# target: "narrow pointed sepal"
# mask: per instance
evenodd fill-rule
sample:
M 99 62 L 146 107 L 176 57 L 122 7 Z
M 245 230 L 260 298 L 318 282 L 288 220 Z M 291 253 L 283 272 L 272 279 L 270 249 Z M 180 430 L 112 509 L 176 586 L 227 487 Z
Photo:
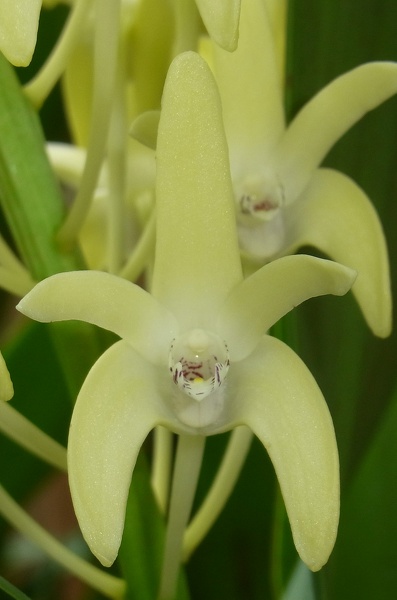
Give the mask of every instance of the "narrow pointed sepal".
M 156 198 L 157 222 L 156 253 L 152 289 L 152 294 L 177 316 L 182 328 L 208 326 L 208 318 L 224 300 L 232 288 L 242 277 L 235 220 L 234 204 L 228 160 L 228 150 L 223 127 L 220 100 L 213 76 L 204 60 L 197 53 L 187 52 L 176 57 L 170 67 L 165 86 L 157 142 L 157 165 Z
M 392 325 L 392 305 L 388 255 L 386 242 L 381 223 L 371 202 L 361 188 L 348 177 L 339 172 L 327 169 L 318 169 L 314 174 L 309 185 L 297 202 L 288 208 L 287 229 L 287 238 L 290 243 L 287 252 L 289 253 L 304 245 L 311 245 L 318 248 L 333 259 L 357 271 L 358 275 L 352 290 L 367 322 L 375 335 L 385 337 L 390 334 Z
M 230 154 L 231 167 L 234 180 L 266 169 L 267 156 L 278 142 L 284 132 L 283 92 L 272 33 L 264 2 L 260 0 L 251 0 L 242 4 L 241 11 L 238 46 L 235 52 L 229 53 L 216 46 L 213 47 L 214 70 L 222 101 L 223 116 Z
M 387 62 L 375 62 L 362 65 L 337 78 L 325 87 L 304 106 L 291 123 L 274 155 L 274 168 L 283 184 L 286 203 L 290 204 L 298 197 L 309 181 L 311 174 L 320 164 L 333 145 L 360 119 L 368 112 L 377 107 L 397 92 L 397 63 Z
M 231 360 L 240 360 L 248 356 L 259 342 L 263 334 L 283 316 L 302 302 L 310 298 L 328 294 L 343 295 L 351 288 L 356 277 L 356 273 L 350 269 L 331 261 L 303 255 L 280 258 L 266 265 L 235 287 L 226 301 L 220 312 L 217 326 L 219 335 L 227 341 Z
M 54 275 L 40 282 L 17 305 L 18 310 L 31 318 L 41 322 L 48 322 L 68 320 L 79 320 L 94 324 L 111 331 L 127 341 L 142 355 L 153 363 L 166 363 L 171 342 L 178 330 L 176 319 L 147 292 L 138 286 L 119 277 L 100 271 L 73 271 Z
M 241 0 L 218 0 L 215 2 L 212 0 L 196 0 L 198 9 L 209 34 L 213 41 L 226 50 L 231 52 L 236 49 L 238 40 L 238 31 Z
M 292 530 L 295 545 L 301 558 L 311 570 L 317 571 L 326 563 L 335 543 L 339 517 L 339 459 L 332 420 L 323 396 L 310 372 L 297 355 L 285 343 L 266 335 L 253 354 L 243 362 L 235 365 L 229 389 L 233 389 L 233 406 L 231 410 L 240 421 L 250 427 L 266 448 L 274 466 L 280 485 Z
M 161 410 L 160 392 L 157 388 L 156 368 L 143 359 L 126 342 L 117 342 L 94 365 L 81 388 L 72 417 L 68 446 L 68 471 L 73 504 L 82 532 L 90 548 L 104 566 L 110 566 L 116 558 L 123 532 L 126 505 L 131 477 L 140 448 L 151 429 L 157 424 Z
M 31 61 L 36 43 L 39 17 L 41 6 L 41 0 L 1 0 L 0 5 L 0 50 L 11 63 L 16 66 L 27 66 Z

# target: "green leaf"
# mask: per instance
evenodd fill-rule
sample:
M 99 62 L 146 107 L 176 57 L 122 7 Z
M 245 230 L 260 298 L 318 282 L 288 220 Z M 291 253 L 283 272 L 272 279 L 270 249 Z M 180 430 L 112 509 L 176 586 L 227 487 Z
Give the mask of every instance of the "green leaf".
M 397 388 L 392 403 L 384 415 L 380 426 L 351 485 L 342 499 L 341 519 L 338 540 L 329 564 L 324 571 L 325 583 L 329 600 L 336 600 L 340 598 L 353 598 L 387 600 L 394 597 L 397 586 L 397 573 L 395 567 L 396 557 L 397 521 L 396 517 L 397 489 L 396 473 L 397 469 Z
M 61 255 L 55 243 L 55 235 L 63 217 L 62 201 L 59 189 L 44 152 L 44 140 L 37 115 L 21 92 L 19 83 L 13 70 L 4 58 L 0 55 L 0 201 L 17 246 L 25 263 L 34 277 L 40 279 L 62 270 L 70 270 L 76 266 L 76 256 Z
M 368 331 L 356 305 L 349 296 L 338 301 L 328 298 L 312 302 L 299 310 L 302 355 L 316 377 L 331 408 L 339 444 L 343 480 L 348 481 L 356 470 L 390 401 L 390 396 L 396 382 L 395 357 L 397 350 L 397 335 L 395 330 L 388 340 L 378 340 Z M 290 117 L 323 86 L 342 73 L 367 61 L 397 59 L 397 46 L 393 19 L 397 16 L 397 4 L 388 0 L 364 0 L 358 4 L 310 0 L 304 3 L 292 0 L 289 4 L 289 62 L 286 80 Z M 341 139 L 325 160 L 325 165 L 338 169 L 354 179 L 370 197 L 384 227 L 390 256 L 392 284 L 397 280 L 397 239 L 394 232 L 397 214 L 395 179 L 395 158 L 397 150 L 397 99 L 393 98 L 368 115 Z M 397 306 L 394 298 L 394 315 Z M 373 22 L 376 14 L 376 30 Z

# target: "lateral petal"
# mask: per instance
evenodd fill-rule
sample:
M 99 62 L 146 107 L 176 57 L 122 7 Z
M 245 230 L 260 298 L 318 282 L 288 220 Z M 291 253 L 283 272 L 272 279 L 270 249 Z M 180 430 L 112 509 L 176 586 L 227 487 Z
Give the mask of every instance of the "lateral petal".
M 325 564 L 333 548 L 337 532 L 339 516 L 339 464 L 337 447 L 332 420 L 322 394 L 310 372 L 297 355 L 285 343 L 266 335 L 256 350 L 248 359 L 234 366 L 234 372 L 229 389 L 234 389 L 231 414 L 252 429 L 268 451 L 278 478 L 289 518 L 296 548 L 301 558 L 311 570 L 316 571 Z
M 325 87 L 306 104 L 290 124 L 274 156 L 273 166 L 284 187 L 286 203 L 290 204 L 298 197 L 307 184 L 314 169 L 318 167 L 328 152 L 340 137 L 368 112 L 378 106 L 397 92 L 397 63 L 387 62 L 375 62 L 362 65 L 337 78 Z
M 68 445 L 68 472 L 73 504 L 82 532 L 90 548 L 104 566 L 110 566 L 116 558 L 123 532 L 126 505 L 131 477 L 140 448 L 150 430 L 158 423 L 161 412 L 160 394 L 157 388 L 156 368 L 138 355 L 127 343 L 121 341 L 112 346 L 95 364 L 89 373 L 80 391 L 72 417 Z
M 129 342 L 137 351 L 151 362 L 166 364 L 171 342 L 178 330 L 175 318 L 147 292 L 138 286 L 119 277 L 101 271 L 74 271 L 54 275 L 40 282 L 17 305 L 18 310 L 31 318 L 41 322 L 47 322 L 69 320 L 79 320 L 94 324 L 113 332 Z
M 228 344 L 231 361 L 238 361 L 248 356 L 253 350 L 264 333 L 285 314 L 304 301 L 310 298 L 327 294 L 344 295 L 351 287 L 357 274 L 350 269 L 334 262 L 309 256 L 299 255 L 280 258 L 264 266 L 234 288 L 221 310 L 218 320 L 218 333 Z
M 0 4 L 0 50 L 11 63 L 16 66 L 27 66 L 31 61 L 36 44 L 39 18 L 42 0 L 2 0 Z
M 232 288 L 242 277 L 237 236 L 226 140 L 223 129 L 220 101 L 215 82 L 207 64 L 198 54 L 187 52 L 177 56 L 171 65 L 165 86 L 157 142 L 157 184 L 156 188 L 157 222 L 156 252 L 153 276 L 152 293 L 176 315 L 183 328 L 208 326 L 208 319 L 224 300 Z
M 290 242 L 289 253 L 304 245 L 311 245 L 326 253 L 334 260 L 352 268 L 357 271 L 358 276 L 352 288 L 366 320 L 375 335 L 385 337 L 390 334 L 392 325 L 392 305 L 388 255 L 385 238 L 380 221 L 371 202 L 364 192 L 353 180 L 339 172 L 328 169 L 318 169 L 314 174 L 309 184 L 297 202 L 287 208 L 287 238 Z

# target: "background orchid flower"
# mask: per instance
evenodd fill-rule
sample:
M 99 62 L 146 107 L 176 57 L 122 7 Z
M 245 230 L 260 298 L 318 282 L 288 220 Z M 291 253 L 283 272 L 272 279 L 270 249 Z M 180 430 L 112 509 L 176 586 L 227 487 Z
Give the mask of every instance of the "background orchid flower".
M 111 274 L 94 271 L 60 273 L 41 282 L 17 305 L 20 311 L 38 321 L 85 320 L 115 332 L 122 339 L 105 352 L 91 370 L 79 394 L 71 422 L 68 449 L 68 466 L 72 496 L 79 523 L 90 548 L 104 565 L 110 565 L 116 558 L 123 530 L 125 508 L 131 476 L 142 443 L 154 426 L 163 425 L 181 436 L 182 446 L 201 459 L 204 437 L 245 425 L 249 426 L 267 448 L 281 485 L 298 553 L 310 568 L 317 571 L 327 559 L 335 541 L 339 510 L 338 456 L 332 421 L 322 395 L 311 374 L 294 352 L 278 340 L 264 334 L 281 316 L 309 297 L 330 293 L 340 295 L 348 291 L 355 277 L 351 270 L 335 263 L 305 256 L 286 257 L 265 266 L 244 281 L 242 277 L 227 152 L 217 87 L 207 66 L 199 56 L 190 52 L 178 56 L 171 65 L 165 88 L 157 151 L 157 238 L 152 293 Z M 170 597 L 168 582 L 179 562 L 184 523 L 178 521 L 180 513 L 188 519 L 192 494 L 187 476 L 174 484 L 182 493 L 170 502 L 170 529 L 180 540 L 166 540 L 165 583 L 161 597 Z M 193 457 L 189 454 L 180 459 L 186 466 Z
M 283 91 L 279 69 L 279 61 L 264 2 L 254 0 L 242 4 L 238 49 L 230 54 L 213 44 L 214 69 L 222 100 L 224 122 L 229 146 L 232 176 L 237 209 L 240 244 L 245 254 L 255 261 L 262 263 L 281 255 L 293 253 L 302 245 L 312 245 L 336 260 L 353 268 L 359 272 L 353 291 L 369 325 L 376 335 L 387 336 L 391 328 L 391 304 L 388 261 L 385 241 L 380 222 L 368 198 L 360 187 L 345 175 L 333 170 L 318 167 L 335 142 L 364 115 L 397 92 L 397 64 L 384 62 L 365 64 L 339 77 L 324 88 L 303 107 L 287 127 L 285 123 Z

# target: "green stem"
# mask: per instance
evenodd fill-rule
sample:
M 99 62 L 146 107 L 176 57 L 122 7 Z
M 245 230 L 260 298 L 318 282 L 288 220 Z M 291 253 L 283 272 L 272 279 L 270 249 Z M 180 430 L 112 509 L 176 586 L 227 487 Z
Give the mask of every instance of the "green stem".
M 7 521 L 17 530 L 31 541 L 39 546 L 43 551 L 69 571 L 98 591 L 110 598 L 118 599 L 123 597 L 125 589 L 125 584 L 123 580 L 108 574 L 90 564 L 83 559 L 72 552 L 51 535 L 24 511 L 12 498 L 1 485 L 0 488 L 0 512 Z
M 194 0 L 174 0 L 173 3 L 174 7 L 175 25 L 175 33 L 173 49 L 173 57 L 185 51 L 192 50 L 197 50 L 197 46 L 199 35 L 199 29 L 200 17 Z
M 166 535 L 165 549 L 158 600 L 173 600 L 175 596 L 181 559 L 183 535 L 190 515 L 199 476 L 205 444 L 205 437 L 183 434 L 179 438 L 172 487 L 169 516 Z
M 250 448 L 253 435 L 250 429 L 243 427 L 238 427 L 232 433 L 229 440 L 228 445 L 213 483 L 202 504 L 189 525 L 185 533 L 183 543 L 183 561 L 187 561 L 193 552 L 208 532 L 218 517 L 225 505 L 234 487 L 239 476 L 247 455 Z
M 156 223 L 155 210 L 153 210 L 151 215 L 143 230 L 140 237 L 127 262 L 118 275 L 131 281 L 135 281 L 144 270 L 148 263 L 151 250 L 154 250 L 155 244 L 155 227 Z
M 124 52 L 120 52 L 120 56 L 117 71 L 114 99 L 109 132 L 108 153 L 109 187 L 109 208 L 108 258 L 107 263 L 109 272 L 115 274 L 119 272 L 123 258 L 125 235 L 125 214 L 126 173 L 127 139 L 128 127 L 124 94 L 125 67 L 124 62 Z
M 46 98 L 65 69 L 68 58 L 82 35 L 84 30 L 87 26 L 89 12 L 94 0 L 77 0 L 69 18 L 59 39 L 53 51 L 39 72 L 24 88 L 27 96 L 36 108 L 40 108 Z
M 166 428 L 159 426 L 154 430 L 154 442 L 152 468 L 151 484 L 153 492 L 160 510 L 164 514 L 166 513 L 169 495 L 172 452 L 173 434 Z
M 30 421 L 15 409 L 8 403 L 8 402 L 0 401 L 0 431 L 11 439 L 19 444 L 27 450 L 45 461 L 49 464 L 63 471 L 67 471 L 67 466 L 66 449 L 36 426 Z

